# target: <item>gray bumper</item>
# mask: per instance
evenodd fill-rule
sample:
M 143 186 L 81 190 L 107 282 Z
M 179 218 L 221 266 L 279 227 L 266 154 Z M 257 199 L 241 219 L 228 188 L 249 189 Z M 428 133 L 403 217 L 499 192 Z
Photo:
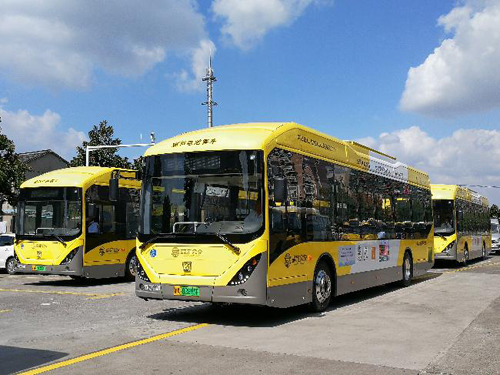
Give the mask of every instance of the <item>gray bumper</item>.
M 69 276 L 83 276 L 83 249 L 81 246 L 73 258 L 68 264 L 62 265 L 51 265 L 29 264 L 22 264 L 18 263 L 16 270 L 17 273 L 32 274 L 62 275 Z M 36 268 L 41 266 L 46 268 L 42 271 Z
M 435 260 L 448 260 L 453 261 L 457 260 L 457 259 L 455 254 L 448 254 L 438 253 L 436 254 L 435 255 Z
M 266 279 L 267 275 L 267 254 L 262 254 L 259 264 L 246 282 L 242 284 L 233 286 L 199 286 L 199 297 L 178 296 L 174 294 L 174 286 L 190 286 L 188 285 L 182 285 L 158 284 L 147 282 L 136 276 L 136 295 L 141 298 L 146 299 L 160 299 L 207 302 L 232 303 L 246 304 L 265 305 L 267 298 L 267 283 Z

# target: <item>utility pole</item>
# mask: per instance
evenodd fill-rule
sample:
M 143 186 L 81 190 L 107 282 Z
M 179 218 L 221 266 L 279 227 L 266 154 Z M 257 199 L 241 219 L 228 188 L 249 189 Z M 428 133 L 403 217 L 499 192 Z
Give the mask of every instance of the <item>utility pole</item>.
M 213 82 L 216 82 L 217 80 L 213 73 L 212 64 L 212 59 L 210 53 L 209 63 L 209 67 L 207 68 L 205 77 L 202 78 L 202 81 L 207 81 L 207 101 L 202 103 L 202 105 L 207 105 L 207 121 L 208 127 L 213 127 L 213 106 L 217 106 L 219 104 L 212 100 L 213 86 Z
M 150 139 L 151 143 L 147 144 L 148 143 L 136 144 L 129 144 L 111 145 L 86 146 L 86 166 L 89 166 L 90 160 L 90 152 L 96 150 L 101 149 L 120 148 L 141 147 L 146 147 L 155 145 L 156 141 L 154 132 L 150 132 Z

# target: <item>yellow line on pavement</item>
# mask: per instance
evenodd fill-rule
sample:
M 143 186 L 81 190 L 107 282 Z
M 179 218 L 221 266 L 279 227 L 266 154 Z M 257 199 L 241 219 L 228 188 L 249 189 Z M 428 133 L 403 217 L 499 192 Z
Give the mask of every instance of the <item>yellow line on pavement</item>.
M 69 295 L 86 296 L 90 299 L 107 298 L 122 295 L 125 293 L 112 293 L 108 294 L 88 293 L 77 292 L 61 291 L 52 291 L 42 290 L 20 289 L 10 289 L 0 288 L 0 292 L 14 292 L 35 293 L 48 294 Z
M 444 271 L 443 273 L 453 273 L 467 271 L 473 269 L 485 267 L 490 266 L 500 266 L 500 263 L 496 262 L 489 262 L 487 263 L 470 266 L 467 266 L 462 268 L 448 271 Z
M 5 310 L 0 310 L 0 313 L 5 313 L 12 312 L 12 310 L 10 309 L 3 309 Z
M 150 338 L 140 340 L 117 346 L 99 351 L 56 363 L 17 374 L 20 375 L 34 375 L 39 374 L 64 367 L 99 357 L 135 347 L 141 345 L 150 343 L 174 336 L 182 334 L 208 326 L 208 324 L 204 323 L 162 334 L 150 337 Z

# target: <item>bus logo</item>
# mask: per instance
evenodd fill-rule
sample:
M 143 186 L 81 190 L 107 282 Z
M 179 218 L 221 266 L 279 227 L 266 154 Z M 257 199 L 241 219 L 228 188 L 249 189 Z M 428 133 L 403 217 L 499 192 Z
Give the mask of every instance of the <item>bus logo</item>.
M 182 262 L 182 264 L 184 272 L 189 273 L 191 272 L 192 268 L 192 262 L 190 261 L 186 261 L 188 262 Z
M 37 259 L 41 259 L 42 255 L 42 251 L 37 251 Z
M 157 254 L 156 249 L 152 249 L 150 252 L 150 254 L 151 258 L 157 257 L 156 256 Z
M 178 257 L 179 255 L 179 249 L 176 247 L 173 248 L 171 253 L 173 257 Z

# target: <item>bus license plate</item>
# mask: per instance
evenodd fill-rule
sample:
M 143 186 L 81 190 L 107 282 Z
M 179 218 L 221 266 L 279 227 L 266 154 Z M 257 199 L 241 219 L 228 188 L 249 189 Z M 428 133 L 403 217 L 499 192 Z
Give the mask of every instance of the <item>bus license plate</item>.
M 182 296 L 199 297 L 199 287 L 185 286 L 174 286 L 174 295 L 177 296 Z
M 33 266 L 32 269 L 34 271 L 45 271 L 46 269 L 46 267 L 44 266 Z

